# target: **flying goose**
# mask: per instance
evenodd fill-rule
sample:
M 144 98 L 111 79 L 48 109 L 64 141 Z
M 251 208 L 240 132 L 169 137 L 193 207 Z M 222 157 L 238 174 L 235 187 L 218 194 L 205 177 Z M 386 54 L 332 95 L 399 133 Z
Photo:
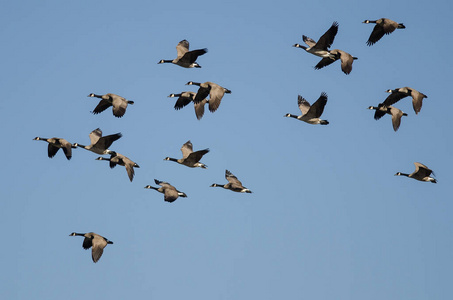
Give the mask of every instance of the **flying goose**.
M 230 172 L 231 171 L 226 170 L 225 173 L 225 177 L 228 181 L 228 183 L 223 185 L 214 183 L 209 187 L 221 187 L 225 189 L 228 189 L 235 192 L 248 193 L 252 193 L 252 191 L 242 185 L 241 181 L 239 181 L 237 177 Z
M 388 34 L 392 33 L 395 29 L 402 29 L 406 28 L 402 23 L 398 23 L 392 20 L 386 18 L 382 18 L 374 21 L 366 20 L 361 23 L 363 23 L 367 24 L 372 23 L 376 24 L 374 27 L 372 32 L 366 44 L 370 46 L 374 44 L 381 39 L 384 35 L 384 34 Z
M 436 183 L 438 183 L 436 179 L 432 177 L 430 177 L 431 174 L 435 175 L 431 169 L 430 169 L 426 166 L 418 162 L 414 162 L 414 164 L 416 168 L 414 172 L 410 174 L 409 174 L 398 172 L 394 175 L 397 176 L 404 176 L 415 179 L 421 181 Z
M 399 88 L 392 90 L 390 89 L 385 92 L 390 93 L 391 93 L 386 99 L 383 103 L 385 104 L 383 105 L 391 105 L 408 96 L 412 96 L 412 100 L 413 108 L 416 114 L 420 112 L 422 105 L 423 99 L 428 97 L 422 93 L 421 93 L 414 89 L 407 87 L 402 87 L 404 88 Z
M 328 48 L 331 46 L 338 31 L 338 26 L 339 26 L 337 22 L 333 22 L 330 28 L 321 36 L 317 42 L 307 36 L 303 35 L 303 40 L 308 46 L 308 47 L 298 44 L 294 44 L 293 47 L 300 48 L 304 49 L 307 52 L 323 58 L 330 58 L 334 59 L 334 54 L 331 54 Z
M 172 63 L 180 66 L 186 68 L 202 68 L 196 61 L 197 57 L 207 53 L 208 49 L 201 49 L 189 51 L 189 42 L 186 40 L 181 40 L 176 47 L 177 51 L 177 58 L 172 60 L 160 60 L 157 64 L 166 63 Z
M 174 202 L 179 196 L 183 197 L 187 197 L 188 196 L 184 193 L 179 191 L 173 186 L 167 182 L 160 181 L 156 179 L 154 179 L 154 180 L 156 184 L 162 186 L 158 188 L 150 185 L 145 186 L 146 189 L 153 189 L 158 191 L 159 192 L 164 194 L 164 201 L 169 202 Z
M 64 150 L 63 151 L 68 161 L 69 160 L 70 160 L 72 156 L 72 148 L 76 148 L 76 147 L 75 143 L 74 145 L 70 143 L 66 140 L 61 138 L 53 137 L 55 138 L 48 138 L 36 137 L 32 140 L 42 140 L 48 142 L 48 156 L 49 158 L 53 158 L 56 154 L 60 148 Z
M 388 114 L 392 116 L 392 123 L 394 131 L 396 132 L 400 126 L 402 116 L 407 116 L 407 114 L 400 110 L 392 106 L 387 106 L 382 103 L 381 103 L 377 106 L 379 107 L 370 106 L 367 108 L 372 110 L 376 110 L 374 117 L 375 120 L 379 120 L 380 118 L 386 114 Z
M 125 114 L 128 104 L 134 104 L 134 101 L 127 100 L 124 98 L 115 94 L 110 93 L 103 95 L 99 95 L 92 93 L 87 96 L 90 97 L 94 97 L 102 99 L 95 108 L 92 113 L 94 114 L 98 114 L 102 112 L 108 108 L 108 107 L 112 106 L 113 116 L 120 118 Z
M 81 147 L 87 150 L 94 152 L 94 153 L 103 155 L 104 154 L 111 154 L 112 151 L 108 149 L 114 141 L 118 140 L 123 135 L 120 133 L 118 133 L 102 137 L 102 132 L 100 128 L 93 130 L 89 135 L 91 143 L 91 144 L 87 146 L 76 143 L 75 142 L 74 146 L 79 147 Z
M 327 94 L 323 91 L 320 96 L 316 102 L 312 105 L 307 101 L 300 95 L 298 95 L 298 104 L 301 111 L 302 115 L 298 116 L 287 113 L 284 117 L 291 117 L 305 122 L 311 124 L 317 124 L 326 125 L 330 123 L 326 120 L 320 119 L 327 101 Z
M 132 182 L 135 174 L 134 167 L 136 168 L 140 168 L 139 165 L 134 162 L 127 157 L 123 155 L 113 151 L 111 151 L 110 154 L 110 158 L 99 157 L 95 159 L 98 160 L 105 160 L 110 162 L 110 168 L 114 168 L 116 165 L 125 166 L 128 176 L 131 182 Z
M 223 87 L 215 83 L 211 82 L 198 83 L 196 82 L 190 81 L 185 85 L 195 85 L 200 86 L 193 101 L 196 104 L 204 100 L 209 94 L 209 111 L 213 113 L 217 110 L 223 97 L 225 93 L 230 94 L 231 92 L 230 90 Z
M 70 236 L 81 236 L 85 237 L 83 243 L 82 247 L 86 250 L 88 250 L 91 246 L 92 250 L 92 259 L 95 264 L 98 260 L 99 260 L 103 253 L 103 249 L 108 245 L 106 244 L 113 244 L 113 242 L 104 237 L 93 232 L 85 233 L 78 233 L 74 232 L 69 235 Z
M 183 158 L 179 159 L 178 159 L 167 157 L 163 160 L 178 162 L 177 163 L 193 168 L 195 167 L 199 167 L 205 169 L 208 167 L 206 165 L 200 162 L 199 162 L 203 156 L 209 152 L 209 149 L 200 150 L 193 152 L 193 146 L 189 139 L 180 149 L 183 155 Z
M 324 57 L 314 68 L 317 70 L 322 68 L 333 63 L 334 62 L 340 59 L 341 61 L 341 68 L 344 73 L 348 75 L 352 71 L 352 67 L 353 61 L 359 59 L 356 57 L 354 57 L 348 53 L 338 49 L 330 50 L 330 54 L 334 56 L 332 57 L 333 56 Z
M 179 110 L 187 105 L 194 100 L 196 93 L 189 91 L 185 92 L 183 92 L 179 94 L 175 94 L 173 93 L 167 96 L 171 98 L 178 97 L 178 98 L 174 106 L 175 110 Z M 209 102 L 208 101 L 207 99 L 204 99 L 197 103 L 194 103 L 194 108 L 197 119 L 199 120 L 203 117 L 205 109 L 205 104 Z

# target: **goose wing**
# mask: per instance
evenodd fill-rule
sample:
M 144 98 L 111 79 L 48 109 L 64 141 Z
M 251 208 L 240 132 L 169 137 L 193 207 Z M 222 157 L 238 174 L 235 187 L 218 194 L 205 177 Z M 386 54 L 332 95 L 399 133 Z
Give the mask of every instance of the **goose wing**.
M 124 165 L 126 169 L 128 176 L 131 182 L 132 182 L 134 177 L 135 173 L 133 166 L 136 164 L 130 160 L 131 159 L 125 158 L 124 160 L 123 158 Z
M 205 150 L 201 150 L 190 153 L 186 159 L 186 161 L 193 163 L 196 163 L 200 161 L 203 156 L 209 152 L 209 149 L 203 149 Z
M 203 117 L 205 109 L 205 104 L 209 102 L 207 101 L 209 100 L 205 99 L 197 103 L 194 103 L 194 107 L 196 116 L 199 121 L 202 117 Z
M 188 41 L 184 39 L 185 40 L 180 41 L 176 47 L 177 53 L 177 58 L 179 58 L 183 57 L 185 53 L 189 51 L 189 43 Z
M 89 237 L 85 236 L 82 246 L 85 250 L 86 250 L 92 247 L 92 239 L 90 235 Z
M 230 182 L 233 187 L 243 187 L 241 181 L 239 181 L 237 177 L 230 172 L 231 171 L 226 170 L 225 174 L 225 178 Z
M 90 140 L 92 145 L 96 144 L 102 136 L 102 132 L 100 128 L 96 128 L 98 129 L 93 130 L 89 135 Z
M 113 113 L 115 117 L 121 118 L 125 114 L 128 103 L 126 99 L 120 96 L 114 95 L 111 96 L 112 99 Z
M 410 95 L 409 94 L 409 93 L 402 91 L 398 91 L 401 89 L 396 89 L 398 90 L 392 90 L 389 96 L 384 100 L 383 105 L 388 106 L 390 106 L 402 99 Z
M 342 71 L 346 74 L 350 74 L 350 73 L 352 70 L 352 66 L 354 59 L 354 57 L 348 53 L 338 49 L 335 49 L 337 54 L 339 54 L 341 61 L 341 67 Z
M 95 264 L 98 260 L 99 260 L 103 253 L 103 249 L 106 247 L 107 243 L 107 241 L 102 237 L 96 234 L 95 234 L 92 240 L 92 259 Z
M 184 54 L 179 60 L 179 61 L 191 64 L 191 63 L 195 62 L 198 57 L 206 53 L 207 53 L 207 49 L 196 49 L 198 50 L 189 51 Z
M 433 171 L 423 164 L 422 164 L 418 162 L 414 162 L 414 164 L 416 168 L 414 173 L 420 174 L 420 175 L 422 178 L 431 175 L 432 172 L 433 174 Z
M 320 38 L 316 44 L 315 48 L 325 50 L 331 46 L 338 31 L 338 26 L 339 26 L 337 22 L 334 22 L 331 26 Z
M 304 35 L 303 34 L 302 38 L 305 44 L 306 43 L 310 48 L 316 45 L 316 41 L 315 41 L 309 37 Z
M 402 115 L 403 117 L 403 112 L 400 110 L 394 107 L 390 106 L 389 109 L 392 116 L 392 123 L 394 131 L 396 132 L 400 126 Z
M 196 94 L 193 92 L 183 92 L 179 97 L 176 102 L 174 107 L 177 111 L 178 110 L 184 107 L 190 103 L 194 99 Z
M 68 141 L 64 139 L 60 139 L 60 143 L 62 147 L 64 153 L 67 159 L 70 160 L 72 157 L 72 144 L 68 142 Z
M 112 144 L 115 141 L 122 137 L 122 135 L 121 133 L 118 133 L 114 134 L 102 137 L 96 142 L 96 147 L 99 148 L 104 149 L 104 150 L 109 148 Z
M 181 148 L 182 149 L 180 149 L 183 155 L 183 158 L 187 158 L 192 152 L 193 154 L 193 146 L 190 140 L 183 144 Z
M 302 115 L 304 115 L 309 111 L 310 107 L 311 107 L 309 102 L 306 100 L 300 95 L 298 95 L 298 104 L 299 108 L 302 113 Z
M 53 158 L 55 156 L 59 149 L 60 148 L 56 146 L 52 143 L 49 143 L 48 146 L 48 156 L 49 158 Z
M 377 22 L 373 29 L 373 30 L 366 44 L 370 46 L 374 44 L 380 40 L 384 35 L 384 34 L 388 34 L 394 31 L 395 29 L 396 28 L 391 29 L 392 25 L 389 25 L 391 24 L 387 22 L 387 19 L 381 19 L 377 21 Z
M 386 106 L 382 103 L 380 103 L 375 111 L 374 118 L 375 120 L 379 120 L 381 118 L 387 113 L 388 107 Z
M 338 59 L 327 57 L 325 58 L 324 58 L 313 68 L 317 70 L 329 65 L 336 61 Z
M 98 114 L 102 112 L 112 105 L 112 104 L 111 100 L 106 99 L 102 99 L 95 108 L 92 112 L 94 114 Z
M 178 194 L 176 188 L 167 182 L 160 181 L 156 179 L 155 178 L 155 183 L 161 186 L 163 186 L 162 187 L 164 191 L 164 200 L 167 202 L 171 202 L 175 201 L 178 197 Z
M 210 94 L 209 103 L 209 111 L 211 112 L 215 112 L 218 108 L 225 93 L 225 89 L 222 87 L 214 83 L 210 83 L 211 88 L 210 91 L 209 96 Z
M 178 197 L 179 196 L 177 191 L 173 186 L 169 185 L 167 185 L 164 189 L 164 201 L 169 202 L 174 202 Z
M 322 92 L 320 96 L 315 103 L 311 106 L 306 114 L 307 117 L 314 118 L 319 118 L 322 114 L 325 106 L 327 102 L 327 94 L 324 92 Z
M 200 84 L 200 86 L 193 101 L 195 102 L 193 103 L 197 103 L 205 99 L 210 94 L 211 88 L 211 84 L 210 82 L 207 82 Z
M 418 114 L 420 111 L 423 103 L 422 103 L 424 98 L 427 98 L 427 96 L 422 93 L 421 93 L 416 90 L 410 88 L 406 88 L 409 90 L 412 97 L 412 100 L 413 108 L 416 114 Z

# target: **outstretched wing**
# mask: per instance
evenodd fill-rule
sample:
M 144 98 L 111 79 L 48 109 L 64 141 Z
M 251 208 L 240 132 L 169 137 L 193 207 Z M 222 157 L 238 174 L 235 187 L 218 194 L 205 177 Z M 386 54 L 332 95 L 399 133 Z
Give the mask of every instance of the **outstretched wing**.
M 307 113 L 306 112 L 307 117 L 314 118 L 319 118 L 322 114 L 325 106 L 327 102 L 327 94 L 324 92 L 322 92 L 320 96 L 317 100 L 310 108 Z
M 316 48 L 326 50 L 331 46 L 338 31 L 338 26 L 339 26 L 337 22 L 334 22 L 331 26 L 320 38 L 316 44 Z
M 310 107 L 311 107 L 309 102 L 306 100 L 300 95 L 298 95 L 298 105 L 300 110 L 302 114 L 303 115 L 304 115 L 309 111 Z
M 187 158 L 193 151 L 193 146 L 190 140 L 188 141 L 182 145 L 181 149 L 180 149 L 183 155 L 183 158 Z

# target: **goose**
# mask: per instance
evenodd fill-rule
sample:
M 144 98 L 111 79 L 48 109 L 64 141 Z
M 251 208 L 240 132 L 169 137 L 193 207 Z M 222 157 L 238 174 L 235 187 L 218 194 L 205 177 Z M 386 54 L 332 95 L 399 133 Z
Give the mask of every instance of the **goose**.
M 248 193 L 252 193 L 252 191 L 242 185 L 241 181 L 239 181 L 237 177 L 230 172 L 231 171 L 226 170 L 225 173 L 225 177 L 228 181 L 228 183 L 223 185 L 214 183 L 209 187 L 221 187 L 225 189 L 228 189 L 235 192 Z
M 68 161 L 72 158 L 72 148 L 76 148 L 76 147 L 75 143 L 74 145 L 70 143 L 66 140 L 62 138 L 56 138 L 58 137 L 50 138 L 35 137 L 33 140 L 40 140 L 48 142 L 48 156 L 49 158 L 53 158 L 56 154 L 60 148 L 64 150 L 63 151 Z
M 150 185 L 145 186 L 146 189 L 153 189 L 158 191 L 159 192 L 164 194 L 164 201 L 172 203 L 173 202 L 179 197 L 187 197 L 187 195 L 183 192 L 178 191 L 176 188 L 167 182 L 160 181 L 156 179 L 154 179 L 154 180 L 156 184 L 162 186 L 160 187 L 154 187 Z
M 199 162 L 202 157 L 209 152 L 209 149 L 200 150 L 193 152 L 193 146 L 190 140 L 183 144 L 181 148 L 182 149 L 180 149 L 183 155 L 183 158 L 179 159 L 178 159 L 167 157 L 163 160 L 178 162 L 177 163 L 193 168 L 195 167 L 199 167 L 205 169 L 208 167 L 206 165 L 200 162 Z
M 92 259 L 95 264 L 98 260 L 99 260 L 103 253 L 103 249 L 108 245 L 106 244 L 113 244 L 113 242 L 104 237 L 93 232 L 85 233 L 78 233 L 74 232 L 69 235 L 70 236 L 81 236 L 85 237 L 82 246 L 85 250 L 92 248 Z
M 134 101 L 127 100 L 124 98 L 115 94 L 110 93 L 103 95 L 98 95 L 93 93 L 89 93 L 88 97 L 94 97 L 102 99 L 95 108 L 92 113 L 94 114 L 98 114 L 102 112 L 108 108 L 108 107 L 112 106 L 113 115 L 119 118 L 123 117 L 126 111 L 128 104 L 133 105 Z
M 333 63 L 334 62 L 340 59 L 341 61 L 341 68 L 344 73 L 348 75 L 352 71 L 352 67 L 353 61 L 359 59 L 356 57 L 354 57 L 348 53 L 344 51 L 338 49 L 334 49 L 329 52 L 333 55 L 333 57 L 329 56 L 322 59 L 314 68 L 317 70 L 322 68 Z
M 327 101 L 327 94 L 323 91 L 320 96 L 314 104 L 310 106 L 310 103 L 304 99 L 301 95 L 298 95 L 298 104 L 301 111 L 303 115 L 297 116 L 289 113 L 284 116 L 287 117 L 291 117 L 310 124 L 317 124 L 326 125 L 330 123 L 326 120 L 320 119 Z
M 157 64 L 168 63 L 172 63 L 180 66 L 186 68 L 202 68 L 196 61 L 199 56 L 203 55 L 208 52 L 207 48 L 189 51 L 189 41 L 185 40 L 180 41 L 176 47 L 177 51 L 177 58 L 170 60 L 160 60 Z
M 180 110 L 194 100 L 196 93 L 190 91 L 184 92 L 183 92 L 179 94 L 175 94 L 173 93 L 167 96 L 171 98 L 178 97 L 178 98 L 174 106 L 175 111 L 176 110 Z M 194 108 L 197 119 L 199 120 L 203 117 L 205 109 L 205 104 L 208 103 L 208 99 L 204 99 L 197 103 L 194 103 Z
M 75 142 L 74 146 L 79 147 L 81 147 L 87 150 L 94 152 L 94 153 L 103 155 L 104 154 L 111 154 L 112 151 L 108 149 L 114 141 L 118 140 L 123 135 L 120 133 L 118 133 L 102 137 L 102 132 L 100 128 L 93 130 L 89 135 L 91 143 L 91 144 L 87 146 L 76 143 Z
M 134 167 L 136 168 L 140 168 L 138 164 L 134 162 L 127 157 L 114 151 L 110 151 L 110 158 L 99 157 L 94 160 L 105 160 L 110 162 L 110 168 L 114 168 L 116 165 L 125 166 L 128 176 L 131 182 L 132 182 L 135 174 Z
M 397 176 L 404 176 L 415 179 L 421 181 L 428 182 L 437 183 L 436 179 L 432 177 L 430 177 L 431 174 L 435 175 L 431 169 L 430 169 L 426 166 L 418 162 L 414 162 L 414 164 L 416 168 L 414 172 L 410 174 L 409 174 L 398 172 L 394 175 Z
M 225 93 L 231 94 L 231 90 L 225 88 L 215 83 L 211 82 L 198 83 L 198 82 L 189 81 L 186 85 L 193 85 L 200 86 L 193 101 L 196 104 L 204 100 L 209 94 L 209 110 L 211 113 L 215 112 L 218 108 L 223 97 Z
M 332 44 L 337 33 L 339 24 L 334 21 L 330 28 L 321 36 L 317 42 L 307 36 L 303 35 L 303 40 L 308 46 L 308 47 L 298 44 L 294 44 L 292 47 L 301 48 L 307 52 L 320 57 L 325 58 L 330 58 L 334 59 L 335 55 L 331 53 L 328 49 Z
M 404 88 L 399 88 L 392 90 L 390 89 L 385 92 L 390 93 L 390 94 L 383 103 L 386 105 L 391 105 L 408 96 L 412 96 L 412 100 L 413 108 L 417 115 L 420 111 L 423 103 L 423 99 L 428 97 L 422 93 L 421 93 L 416 90 L 409 87 L 402 87 Z
M 388 34 L 392 33 L 395 29 L 402 29 L 407 28 L 402 24 L 404 23 L 398 23 L 392 20 L 385 18 L 380 18 L 382 19 L 374 20 L 375 21 L 367 20 L 363 21 L 362 23 L 368 24 L 372 23 L 376 24 L 374 27 L 372 32 L 366 44 L 370 46 L 374 44 L 380 40 L 384 35 L 384 34 Z
M 387 106 L 382 103 L 381 103 L 377 106 L 379 107 L 370 106 L 367 108 L 372 110 L 376 110 L 374 117 L 375 120 L 379 120 L 380 118 L 386 114 L 388 114 L 392 116 L 392 122 L 393 128 L 395 132 L 399 129 L 401 121 L 402 116 L 407 116 L 407 114 L 400 110 L 396 108 L 391 106 Z

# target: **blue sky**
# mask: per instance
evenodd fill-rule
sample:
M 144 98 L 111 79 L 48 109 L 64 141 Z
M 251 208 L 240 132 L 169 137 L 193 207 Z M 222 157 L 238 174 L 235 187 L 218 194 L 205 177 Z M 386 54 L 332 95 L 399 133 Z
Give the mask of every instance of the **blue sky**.
M 453 103 L 448 94 L 452 64 L 449 58 L 451 1 L 383 1 L 373 4 L 356 1 L 303 2 L 299 1 L 260 2 L 230 1 L 218 5 L 208 1 L 83 1 L 27 1 L 5 2 L 1 11 L 2 67 L 0 85 L 4 100 L 0 103 L 3 165 L 0 213 L 2 232 L 0 291 L 5 299 L 77 299 L 81 297 L 117 299 L 403 299 L 451 299 L 451 281 L 453 234 L 451 190 L 452 148 L 450 113 Z M 47 143 L 32 140 L 35 136 L 64 138 L 73 143 L 88 144 L 88 134 L 98 126 L 106 134 L 121 132 L 124 136 L 110 147 L 140 164 L 132 184 L 121 166 L 111 170 L 107 163 L 94 160 L 99 155 L 75 148 L 70 162 L 60 152 L 52 159 L 47 158 Z M 184 85 L 189 81 L 213 81 L 231 90 L 215 113 L 206 112 L 202 120 L 198 121 L 191 106 L 175 112 L 170 94 L 197 89 Z M 340 26 L 332 48 L 339 48 L 357 57 L 350 75 L 341 73 L 339 61 L 321 70 L 312 69 L 320 59 L 291 46 L 302 41 L 303 34 L 317 40 L 336 20 Z M 415 115 L 409 98 L 394 105 L 408 114 L 395 134 L 388 115 L 376 122 L 367 107 L 381 102 L 389 95 L 384 90 L 410 86 L 428 95 L 419 114 Z M 297 94 L 313 103 L 324 90 L 329 96 L 323 116 L 331 124 L 317 127 L 283 116 L 287 113 L 298 114 Z M 135 101 L 122 119 L 114 118 L 110 109 L 96 116 L 90 113 L 98 102 L 87 94 L 114 93 Z M 175 58 L 177 42 L 188 39 L 191 49 L 208 48 L 209 52 L 197 60 L 202 69 L 186 69 L 170 64 L 158 65 L 158 60 Z M 67 236 L 72 232 L 96 232 L 113 241 L 97 264 L 92 263 L 89 251 L 82 250 L 82 238 Z M 202 160 L 209 169 L 193 169 L 163 160 L 166 156 L 181 158 L 180 146 L 191 139 L 195 150 L 211 148 Z M 385 17 L 404 23 L 407 29 L 395 31 L 371 47 L 365 45 L 373 27 L 361 21 Z M 163 201 L 163 195 L 143 187 L 155 179 L 168 181 L 189 196 L 170 204 Z M 437 185 L 394 176 L 397 171 L 412 173 L 415 160 L 425 164 L 436 172 Z M 227 168 L 255 193 L 241 194 L 208 186 L 224 182 Z

